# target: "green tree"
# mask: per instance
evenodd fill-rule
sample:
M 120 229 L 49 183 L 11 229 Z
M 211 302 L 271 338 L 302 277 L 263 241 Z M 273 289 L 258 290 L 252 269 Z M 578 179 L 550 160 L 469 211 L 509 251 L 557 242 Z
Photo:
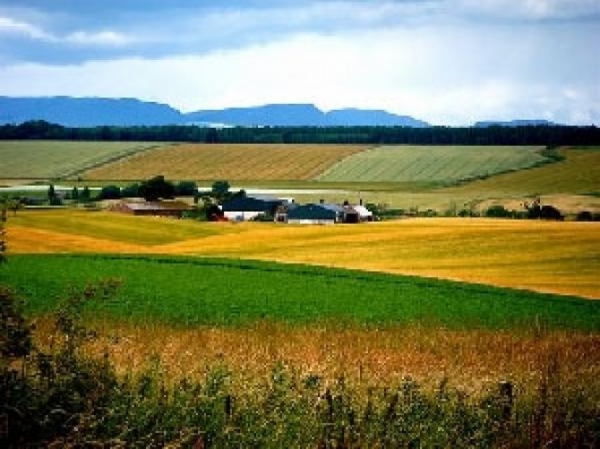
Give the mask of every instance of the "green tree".
M 80 195 L 80 198 L 81 202 L 89 202 L 91 198 L 91 194 L 90 190 L 88 186 L 85 186 L 82 191 Z
M 4 206 L 4 201 L 0 205 L 0 264 L 6 261 L 5 254 L 6 250 L 5 235 L 4 224 L 7 219 L 7 210 Z
M 146 201 L 156 201 L 160 199 L 172 199 L 175 194 L 175 188 L 173 184 L 165 180 L 164 176 L 160 175 L 149 180 L 142 182 L 139 189 L 139 195 L 145 198 Z
M 55 201 L 57 197 L 54 185 L 52 184 L 50 184 L 47 193 L 47 197 L 49 201 L 51 204 Z
M 229 197 L 230 193 L 230 185 L 228 181 L 222 180 L 218 180 L 220 181 L 215 181 L 212 185 L 211 191 L 212 195 L 219 203 L 225 200 Z
M 104 200 L 115 199 L 120 199 L 121 197 L 121 191 L 120 187 L 113 185 L 102 187 L 99 197 Z

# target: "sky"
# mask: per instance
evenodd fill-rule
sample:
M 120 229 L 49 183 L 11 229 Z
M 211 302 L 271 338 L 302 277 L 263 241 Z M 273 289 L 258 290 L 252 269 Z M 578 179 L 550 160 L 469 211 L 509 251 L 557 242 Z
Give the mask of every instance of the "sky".
M 377 109 L 414 117 L 436 125 L 465 126 L 480 120 L 546 119 L 557 123 L 577 125 L 600 125 L 600 0 L 374 0 L 370 1 L 330 0 L 198 0 L 194 1 L 176 0 L 0 0 L 0 96 L 57 96 L 131 98 L 166 103 L 183 112 L 282 103 L 311 103 L 325 111 L 349 107 Z

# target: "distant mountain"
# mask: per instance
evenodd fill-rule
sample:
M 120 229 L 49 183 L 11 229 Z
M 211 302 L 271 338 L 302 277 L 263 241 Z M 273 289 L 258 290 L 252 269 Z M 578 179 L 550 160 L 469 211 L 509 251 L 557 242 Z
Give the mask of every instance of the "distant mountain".
M 44 120 L 49 122 L 72 127 L 101 126 L 123 126 L 181 124 L 182 120 L 181 113 L 167 105 L 150 102 L 145 102 L 135 99 L 81 98 L 63 97 L 0 97 L 0 123 L 20 123 L 31 120 Z
M 401 116 L 381 110 L 367 110 L 348 108 L 349 109 L 334 110 L 330 111 L 325 114 L 325 120 L 328 125 L 333 126 L 400 126 L 420 128 L 432 126 L 424 121 L 418 120 L 408 116 Z
M 275 104 L 256 107 L 235 108 L 213 111 L 201 111 L 185 114 L 187 120 L 198 123 L 211 123 L 226 124 L 236 126 L 390 126 L 429 127 L 428 123 L 406 116 L 400 116 L 385 111 L 377 110 L 347 109 L 335 110 L 325 113 L 311 104 Z
M 142 126 L 199 124 L 207 126 L 388 126 L 424 127 L 431 126 L 425 122 L 406 116 L 401 116 L 379 110 L 344 109 L 331 111 L 326 113 L 311 104 L 276 104 L 253 107 L 233 108 L 218 110 L 204 110 L 188 113 L 183 113 L 165 104 L 144 101 L 128 98 L 104 98 L 86 97 L 82 98 L 64 97 L 0 97 L 0 124 L 6 123 L 17 124 L 32 120 L 42 120 L 70 127 L 113 126 Z
M 557 126 L 557 124 L 544 119 L 516 119 L 518 120 L 504 121 L 480 121 L 475 123 L 474 128 L 487 128 L 493 126 L 513 127 L 526 126 Z
M 325 126 L 324 113 L 313 105 L 309 104 L 276 104 L 255 107 L 239 108 L 231 108 L 220 110 L 213 110 L 199 111 L 185 114 L 184 117 L 189 122 L 203 124 L 222 124 L 236 126 Z

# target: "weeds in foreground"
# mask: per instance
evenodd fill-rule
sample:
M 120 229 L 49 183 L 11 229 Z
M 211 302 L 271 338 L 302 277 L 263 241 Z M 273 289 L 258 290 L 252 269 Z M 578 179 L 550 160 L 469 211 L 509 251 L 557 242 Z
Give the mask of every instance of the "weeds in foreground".
M 90 301 L 108 297 L 118 288 L 118 281 L 110 280 L 71 293 L 54 315 L 55 335 L 49 348 L 43 351 L 30 346 L 32 327 L 22 317 L 19 305 L 10 291 L 2 289 L 3 347 L 0 380 L 0 442 L 5 447 L 179 447 L 202 448 L 217 447 L 306 448 L 463 447 L 598 447 L 600 443 L 600 404 L 598 392 L 593 386 L 572 384 L 561 377 L 560 354 L 551 346 L 541 353 L 531 369 L 536 381 L 535 390 L 524 390 L 514 381 L 501 381 L 481 395 L 474 396 L 451 386 L 450 379 L 444 379 L 433 389 L 425 389 L 418 381 L 408 378 L 386 386 L 359 387 L 342 375 L 332 381 L 317 374 L 300 372 L 282 362 L 275 362 L 265 377 L 244 385 L 234 381 L 236 374 L 225 361 L 212 363 L 202 379 L 184 378 L 168 383 L 159 359 L 150 359 L 143 370 L 120 376 L 108 357 L 90 355 L 81 348 L 95 335 L 84 325 L 85 305 Z

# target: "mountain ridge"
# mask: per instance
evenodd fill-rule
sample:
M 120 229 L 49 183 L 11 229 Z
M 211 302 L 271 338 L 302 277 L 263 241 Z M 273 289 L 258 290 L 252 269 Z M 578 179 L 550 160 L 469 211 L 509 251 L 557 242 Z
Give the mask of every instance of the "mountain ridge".
M 17 124 L 32 120 L 43 120 L 64 126 L 79 127 L 102 126 L 142 126 L 199 124 L 205 126 L 386 126 L 429 127 L 427 122 L 404 115 L 397 115 L 386 111 L 352 108 L 347 108 L 324 112 L 312 104 L 269 104 L 251 107 L 236 107 L 213 110 L 201 110 L 184 113 L 166 104 L 129 98 L 77 97 L 61 96 L 39 97 L 12 97 L 0 96 L 0 124 Z

